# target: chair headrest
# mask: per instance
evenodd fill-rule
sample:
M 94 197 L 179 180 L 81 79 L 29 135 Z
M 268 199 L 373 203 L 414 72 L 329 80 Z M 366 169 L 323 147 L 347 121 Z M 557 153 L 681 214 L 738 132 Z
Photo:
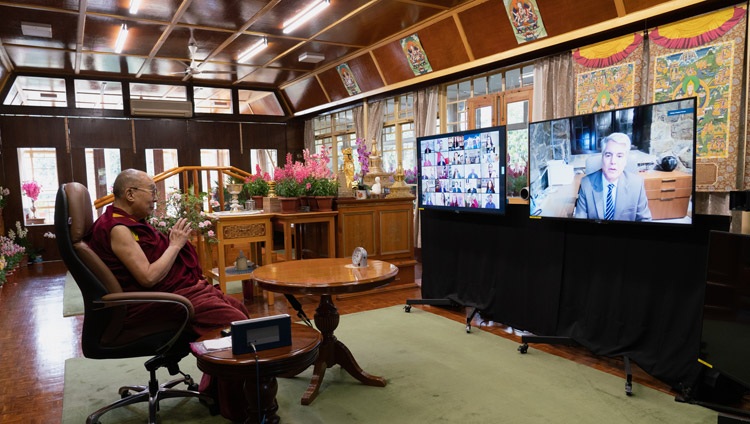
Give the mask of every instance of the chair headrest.
M 64 184 L 64 189 L 66 193 L 68 204 L 68 208 L 71 242 L 74 244 L 81 241 L 83 237 L 93 225 L 92 204 L 88 190 L 84 185 L 76 182 L 73 182 Z

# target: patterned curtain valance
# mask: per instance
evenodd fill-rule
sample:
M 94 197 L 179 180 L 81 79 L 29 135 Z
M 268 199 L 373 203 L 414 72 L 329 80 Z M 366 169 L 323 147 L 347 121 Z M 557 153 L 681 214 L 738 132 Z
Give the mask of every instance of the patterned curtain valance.
M 638 33 L 634 33 L 615 39 L 574 50 L 573 56 L 577 63 L 590 68 L 602 68 L 610 66 L 619 62 L 628 57 L 643 41 L 643 36 Z
M 672 49 L 685 49 L 697 47 L 711 42 L 724 35 L 743 19 L 746 13 L 745 6 L 736 6 L 694 18 L 656 28 L 650 31 L 649 37 L 652 42 L 661 46 Z

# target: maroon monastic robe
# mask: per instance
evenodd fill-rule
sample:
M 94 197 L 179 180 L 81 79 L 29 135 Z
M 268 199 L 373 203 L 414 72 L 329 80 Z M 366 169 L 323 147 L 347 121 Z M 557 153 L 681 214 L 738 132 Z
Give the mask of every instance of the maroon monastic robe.
M 110 205 L 103 215 L 99 217 L 84 239 L 111 270 L 122 286 L 123 291 L 154 291 L 175 293 L 183 296 L 190 300 L 194 308 L 194 316 L 190 326 L 197 335 L 204 335 L 211 329 L 226 327 L 233 321 L 246 319 L 250 315 L 242 302 L 223 294 L 219 289 L 206 282 L 203 278 L 197 253 L 190 243 L 185 244 L 165 278 L 151 288 L 142 287 L 114 253 L 111 247 L 110 234 L 113 227 L 117 225 L 127 226 L 151 263 L 157 260 L 169 246 L 169 239 L 143 220 L 139 221 L 119 208 Z M 233 421 L 243 421 L 246 415 L 247 404 L 243 394 L 243 386 L 241 381 L 222 381 L 204 374 L 199 390 L 212 396 L 218 400 L 222 416 Z M 136 325 L 156 319 L 169 319 L 170 312 L 165 312 L 165 305 L 136 304 L 129 306 L 125 326 Z
M 111 270 L 122 286 L 123 291 L 154 291 L 174 293 L 186 297 L 193 305 L 195 312 L 191 325 L 193 331 L 199 335 L 203 335 L 211 329 L 228 326 L 232 321 L 246 319 L 248 315 L 247 309 L 240 301 L 225 295 L 217 288 L 207 283 L 203 278 L 197 253 L 190 243 L 185 243 L 173 265 L 163 280 L 149 289 L 140 285 L 111 249 L 110 232 L 115 225 L 124 225 L 128 227 L 151 264 L 159 259 L 169 246 L 169 238 L 143 220 L 139 221 L 119 208 L 110 205 L 105 212 L 94 224 L 91 231 L 83 238 Z M 162 309 L 163 305 L 146 305 L 129 306 L 127 323 L 134 324 L 153 317 L 152 309 Z

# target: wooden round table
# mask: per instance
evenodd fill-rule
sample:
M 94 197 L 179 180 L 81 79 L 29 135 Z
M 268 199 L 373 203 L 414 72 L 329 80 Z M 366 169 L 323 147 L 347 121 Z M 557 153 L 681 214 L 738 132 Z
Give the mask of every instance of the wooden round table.
M 361 369 L 347 347 L 333 335 L 338 325 L 340 316 L 332 300 L 332 295 L 365 291 L 386 285 L 394 280 L 398 272 L 398 267 L 386 262 L 377 260 L 368 260 L 368 267 L 354 267 L 349 258 L 324 258 L 318 259 L 299 260 L 268 264 L 257 268 L 253 273 L 253 277 L 262 289 L 274 292 L 296 295 L 320 295 L 320 300 L 314 316 L 315 325 L 321 332 L 323 337 L 318 358 L 315 362 L 312 380 L 301 400 L 302 405 L 309 405 L 317 395 L 324 376 L 326 369 L 338 364 L 350 374 L 364 384 L 374 386 L 383 387 L 387 384 L 384 378 L 371 375 Z
M 274 424 L 279 423 L 277 396 L 278 385 L 275 376 L 300 373 L 316 361 L 322 339 L 321 333 L 307 325 L 292 323 L 291 346 L 282 347 L 259 351 L 257 363 L 254 353 L 234 355 L 230 349 L 208 352 L 197 356 L 197 367 L 205 373 L 227 379 L 242 380 L 246 399 L 248 403 L 248 414 L 245 423 L 258 423 L 259 414 L 265 416 L 265 423 Z M 222 337 L 219 328 L 213 332 L 201 338 L 200 341 Z

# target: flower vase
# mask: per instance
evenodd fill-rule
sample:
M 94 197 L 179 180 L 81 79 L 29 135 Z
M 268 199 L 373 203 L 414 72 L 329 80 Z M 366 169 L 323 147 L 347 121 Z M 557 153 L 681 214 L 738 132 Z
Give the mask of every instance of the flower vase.
M 34 219 L 36 219 L 35 213 L 36 209 L 35 206 L 35 202 L 32 198 L 31 202 L 32 202 L 31 210 L 32 214 L 31 218 Z
M 332 211 L 333 209 L 333 202 L 334 196 L 316 196 L 317 206 L 319 211 L 323 212 Z
M 299 197 L 279 197 L 281 209 L 281 213 L 297 213 L 299 210 Z

